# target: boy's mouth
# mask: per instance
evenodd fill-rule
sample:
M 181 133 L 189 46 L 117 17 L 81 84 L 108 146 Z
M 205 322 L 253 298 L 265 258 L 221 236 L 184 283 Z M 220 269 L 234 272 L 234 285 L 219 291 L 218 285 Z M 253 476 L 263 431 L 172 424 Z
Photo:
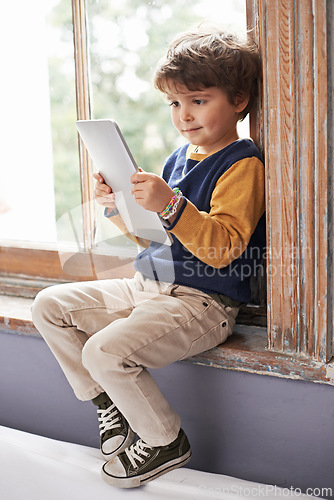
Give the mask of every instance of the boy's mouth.
M 184 129 L 183 132 L 188 133 L 194 132 L 199 130 L 203 127 L 198 127 L 196 128 Z

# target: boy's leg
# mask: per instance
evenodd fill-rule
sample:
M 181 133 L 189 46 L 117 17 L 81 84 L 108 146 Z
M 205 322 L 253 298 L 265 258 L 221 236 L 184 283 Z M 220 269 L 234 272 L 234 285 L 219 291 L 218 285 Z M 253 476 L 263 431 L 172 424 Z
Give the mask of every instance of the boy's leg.
M 120 410 L 126 417 L 134 431 L 149 445 L 154 447 L 168 445 L 177 438 L 180 428 L 180 418 L 163 396 L 154 380 L 146 368 L 160 368 L 177 360 L 191 356 L 211 348 L 225 341 L 232 332 L 238 309 L 218 305 L 210 296 L 197 290 L 171 284 L 162 294 L 153 293 L 150 299 L 137 304 L 129 316 L 114 322 L 98 332 L 87 341 L 83 350 L 83 363 L 94 379 L 100 383 Z M 144 284 L 145 291 L 149 293 L 152 283 L 148 279 Z
M 82 348 L 90 336 L 113 321 L 128 316 L 136 301 L 144 299 L 139 282 L 136 278 L 131 280 L 109 280 L 68 284 L 51 287 L 41 292 L 37 297 L 32 308 L 33 321 L 53 352 L 78 398 L 82 400 L 93 399 L 93 403 L 97 406 L 98 419 L 100 424 L 101 450 L 107 460 L 130 444 L 134 442 L 135 436 L 127 421 L 97 382 L 91 376 L 82 363 Z
M 53 351 L 80 400 L 90 399 L 105 390 L 140 437 L 144 447 L 142 454 L 147 457 L 147 447 L 154 446 L 154 453 L 159 455 L 159 474 L 168 471 L 172 462 L 174 467 L 182 465 L 190 456 L 189 444 L 180 430 L 180 418 L 165 399 L 146 368 L 159 368 L 172 362 L 211 348 L 224 341 L 232 331 L 237 310 L 220 306 L 206 294 L 186 287 L 162 284 L 163 289 L 155 282 L 138 278 L 133 280 L 117 280 L 52 287 L 40 295 L 33 308 L 33 319 Z M 156 461 L 143 464 L 146 481 L 154 478 L 157 471 Z M 110 460 L 108 469 L 104 469 L 104 475 L 110 479 L 115 470 Z M 139 449 L 135 449 L 131 457 L 136 457 Z M 136 481 L 143 482 L 143 477 L 137 476 Z M 175 457 L 170 461 L 167 457 Z
M 97 396 L 104 391 L 85 368 L 82 363 L 82 350 L 89 337 L 115 320 L 128 316 L 133 308 L 133 291 L 136 287 L 135 280 L 105 280 L 97 281 L 65 284 L 49 287 L 38 294 L 32 306 L 32 317 L 35 325 L 49 346 L 64 372 L 76 395 L 81 400 L 90 400 Z

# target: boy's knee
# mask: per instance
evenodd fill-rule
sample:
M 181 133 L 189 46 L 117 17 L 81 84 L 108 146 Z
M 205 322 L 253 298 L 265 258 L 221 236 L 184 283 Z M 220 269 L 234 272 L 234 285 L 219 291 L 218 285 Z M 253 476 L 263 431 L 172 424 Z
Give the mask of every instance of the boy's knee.
M 102 347 L 96 338 L 96 335 L 94 335 L 90 338 L 89 338 L 83 347 L 82 352 L 82 361 L 83 365 L 90 373 L 92 369 L 97 366 L 101 363 L 101 358 L 103 355 Z
M 40 318 L 45 317 L 53 304 L 54 300 L 53 296 L 50 292 L 50 288 L 47 288 L 40 291 L 37 295 L 31 307 L 32 319 L 35 325 L 39 322 Z
M 50 323 L 58 323 L 59 320 L 57 320 L 61 315 L 61 307 L 58 290 L 62 285 L 55 285 L 46 288 L 40 291 L 37 295 L 31 307 L 32 321 L 38 329 L 40 325 L 45 322 Z
M 82 362 L 84 367 L 92 374 L 97 371 L 100 371 L 105 366 L 109 370 L 117 369 L 121 365 L 123 364 L 123 359 L 115 353 L 110 352 L 110 347 L 109 345 L 108 352 L 98 334 L 95 334 L 87 340 L 82 350 Z

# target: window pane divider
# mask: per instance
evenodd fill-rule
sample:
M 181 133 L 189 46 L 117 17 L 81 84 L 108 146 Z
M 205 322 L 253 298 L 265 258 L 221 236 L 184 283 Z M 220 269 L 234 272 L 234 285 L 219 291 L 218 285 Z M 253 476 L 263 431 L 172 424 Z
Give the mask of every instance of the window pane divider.
M 88 62 L 86 8 L 85 0 L 72 0 L 73 33 L 75 68 L 77 115 L 77 120 L 86 120 L 91 119 L 91 109 L 89 79 L 89 66 Z M 92 163 L 87 151 L 79 135 L 78 136 L 81 188 L 83 224 L 83 242 L 84 248 L 87 252 L 94 247 L 95 229 L 95 215 L 93 190 L 92 167 Z

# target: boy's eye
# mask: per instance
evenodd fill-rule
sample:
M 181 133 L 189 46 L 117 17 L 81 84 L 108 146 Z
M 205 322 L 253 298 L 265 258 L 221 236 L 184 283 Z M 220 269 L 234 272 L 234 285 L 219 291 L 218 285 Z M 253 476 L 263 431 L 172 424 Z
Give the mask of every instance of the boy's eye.
M 172 101 L 171 103 L 170 101 L 170 106 L 175 107 L 179 106 L 179 102 L 177 101 Z
M 204 104 L 205 102 L 204 100 L 198 99 L 194 99 L 194 104 L 199 105 Z

